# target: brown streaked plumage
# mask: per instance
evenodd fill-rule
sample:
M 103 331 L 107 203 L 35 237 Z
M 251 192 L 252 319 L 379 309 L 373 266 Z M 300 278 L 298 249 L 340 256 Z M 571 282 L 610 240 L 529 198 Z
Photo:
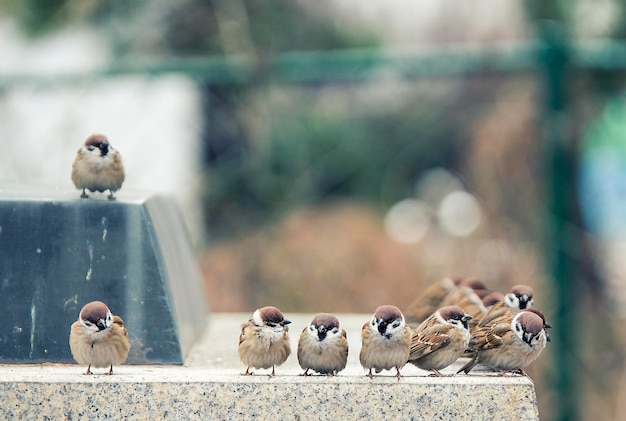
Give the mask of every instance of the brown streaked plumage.
M 297 356 L 299 364 L 304 371 L 303 376 L 311 375 L 307 371 L 312 370 L 322 374 L 333 376 L 345 368 L 347 362 L 348 350 L 348 344 L 345 330 L 341 329 L 338 320 L 334 315 L 326 313 L 320 313 L 315 315 L 309 326 L 305 327 L 300 336 L 298 345 Z
M 398 379 L 402 377 L 400 370 L 406 363 L 408 359 L 411 337 L 411 329 L 406 325 L 403 314 L 395 305 L 384 305 L 377 308 L 370 322 L 365 323 L 362 328 L 362 347 L 360 353 L 360 363 L 368 372 L 367 377 L 373 378 L 372 370 L 378 373 L 384 370 L 396 369 Z
M 460 282 L 457 289 L 446 296 L 440 306 L 448 306 L 455 305 L 462 308 L 466 313 L 470 315 L 475 319 L 481 317 L 487 311 L 484 305 L 483 305 L 481 297 L 488 295 L 491 291 L 487 288 L 483 282 L 475 278 L 466 278 Z
M 72 355 L 79 364 L 89 365 L 85 374 L 92 374 L 91 370 L 92 366 L 97 368 L 110 366 L 109 375 L 113 373 L 113 365 L 120 365 L 126 361 L 131 346 L 127 331 L 121 317 L 112 315 L 108 307 L 102 301 L 94 301 L 85 305 L 81 310 L 78 320 L 71 325 L 69 342 Z
M 416 326 L 427 318 L 441 307 L 441 304 L 447 295 L 457 289 L 457 285 L 464 279 L 456 278 L 446 277 L 432 285 L 428 288 L 408 306 L 404 312 L 405 317 L 408 324 Z
M 522 284 L 513 286 L 500 302 L 495 303 L 487 312 L 478 319 L 476 324 L 482 326 L 492 324 L 494 320 L 498 319 L 507 314 L 515 314 L 522 309 L 530 308 L 533 303 L 533 290 L 528 286 Z
M 242 330 L 239 336 L 238 353 L 240 360 L 247 366 L 246 371 L 241 375 L 251 375 L 250 367 L 266 369 L 272 367 L 271 377 L 275 376 L 275 366 L 283 364 L 291 353 L 288 331 L 289 320 L 285 319 L 283 314 L 277 307 L 267 306 L 255 310 L 249 320 L 241 325 Z
M 509 372 L 514 372 L 526 375 L 524 369 L 540 355 L 547 343 L 547 335 L 544 327 L 546 323 L 544 319 L 534 311 L 520 310 L 518 314 L 508 313 L 499 318 L 494 320 L 492 324 L 485 326 L 478 326 L 471 334 L 470 338 L 469 349 L 474 352 L 474 357 L 457 372 L 469 373 L 479 362 L 491 368 L 499 371 L 501 376 Z
M 114 193 L 120 189 L 125 178 L 124 169 L 120 153 L 110 145 L 106 136 L 102 134 L 93 134 L 87 138 L 82 147 L 78 150 L 72 166 L 71 178 L 76 188 L 82 190 L 80 198 L 88 198 L 85 190 L 102 192 L 109 190 L 108 200 L 115 200 Z
M 413 332 L 408 362 L 424 370 L 431 370 L 437 377 L 445 376 L 439 371 L 453 363 L 461 356 L 468 346 L 470 336 L 467 321 L 471 319 L 470 315 L 466 314 L 463 309 L 457 306 L 449 306 L 439 309 L 428 318 Z

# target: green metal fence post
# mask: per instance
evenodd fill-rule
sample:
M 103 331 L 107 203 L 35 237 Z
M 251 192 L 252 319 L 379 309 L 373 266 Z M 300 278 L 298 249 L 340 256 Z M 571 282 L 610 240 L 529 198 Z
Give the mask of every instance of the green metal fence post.
M 555 419 L 561 420 L 574 421 L 580 418 L 578 383 L 576 365 L 577 339 L 575 326 L 572 322 L 577 311 L 576 291 L 579 291 L 572 254 L 568 252 L 571 242 L 569 224 L 576 219 L 573 215 L 576 197 L 576 170 L 573 140 L 570 133 L 567 109 L 566 90 L 568 74 L 569 49 L 562 29 L 555 23 L 549 22 L 542 27 L 543 43 L 540 52 L 540 59 L 543 71 L 544 91 L 543 121 L 544 125 L 544 158 L 546 182 L 546 257 L 552 281 L 555 301 L 554 330 L 551 334 L 553 341 L 550 345 L 554 347 L 554 388 L 556 395 Z

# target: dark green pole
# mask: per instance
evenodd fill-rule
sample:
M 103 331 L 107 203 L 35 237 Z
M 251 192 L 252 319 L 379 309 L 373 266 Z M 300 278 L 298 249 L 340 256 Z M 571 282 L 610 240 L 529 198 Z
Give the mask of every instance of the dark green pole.
M 579 302 L 576 295 L 579 288 L 574 259 L 571 253 L 572 247 L 576 239 L 572 237 L 571 224 L 576 220 L 577 196 L 576 144 L 572 129 L 572 122 L 567 109 L 566 87 L 568 86 L 568 70 L 569 50 L 564 33 L 556 23 L 550 22 L 542 27 L 543 40 L 540 57 L 543 70 L 544 90 L 544 156 L 546 188 L 546 231 L 545 251 L 552 281 L 555 304 L 552 323 L 554 327 L 551 332 L 552 342 L 547 345 L 553 347 L 554 361 L 553 386 L 556 393 L 555 420 L 574 421 L 580 419 L 577 360 L 577 314 Z

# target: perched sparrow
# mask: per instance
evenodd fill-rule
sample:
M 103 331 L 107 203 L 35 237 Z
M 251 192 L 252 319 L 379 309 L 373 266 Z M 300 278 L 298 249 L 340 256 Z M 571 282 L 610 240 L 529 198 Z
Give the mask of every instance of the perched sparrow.
M 369 371 L 367 377 L 373 378 L 372 369 L 379 373 L 384 369 L 388 370 L 395 367 L 397 371 L 397 379 L 401 377 L 400 369 L 405 365 L 408 359 L 411 339 L 411 329 L 406 325 L 403 313 L 394 305 L 384 305 L 377 308 L 370 322 L 364 324 L 362 330 L 362 347 L 360 353 L 360 361 L 362 366 Z
M 321 374 L 334 375 L 345 368 L 347 362 L 348 348 L 347 336 L 345 330 L 341 329 L 338 320 L 333 314 L 321 313 L 314 316 L 309 326 L 305 327 L 300 335 L 297 352 L 298 361 L 301 367 L 305 370 L 303 375 L 309 375 L 309 369 L 313 370 Z
M 488 325 L 493 323 L 493 321 L 508 313 L 514 314 L 523 309 L 528 309 L 532 307 L 533 303 L 533 292 L 532 288 L 526 285 L 514 285 L 511 289 L 503 298 L 500 302 L 494 303 L 488 311 L 477 320 L 476 325 Z
M 472 318 L 457 306 L 448 306 L 440 309 L 434 313 L 421 324 L 414 332 L 412 337 L 408 362 L 413 364 L 422 369 L 433 371 L 434 375 L 440 377 L 445 376 L 438 371 L 453 363 L 462 355 L 468 346 L 470 335 L 467 321 Z
M 70 337 L 69 342 L 72 355 L 79 364 L 89 365 L 85 374 L 92 374 L 91 365 L 98 368 L 110 366 L 109 375 L 113 373 L 113 365 L 120 365 L 126 361 L 131 346 L 126 328 L 121 317 L 112 315 L 107 305 L 99 301 L 94 301 L 85 305 L 81 310 L 78 320 L 71 325 Z
M 121 188 L 123 182 L 125 177 L 124 170 L 120 153 L 110 145 L 106 136 L 101 134 L 93 134 L 87 138 L 84 144 L 77 152 L 72 168 L 71 178 L 77 189 L 82 189 L 81 198 L 87 198 L 86 190 L 102 192 L 109 190 L 108 200 L 115 200 L 114 193 Z
M 291 351 L 287 325 L 292 322 L 284 318 L 283 314 L 277 307 L 267 306 L 255 310 L 249 320 L 241 325 L 242 330 L 239 337 L 238 354 L 241 361 L 247 366 L 246 371 L 241 375 L 252 375 L 253 373 L 249 371 L 250 367 L 266 369 L 272 367 L 271 377 L 275 375 L 275 366 L 283 364 L 287 359 Z
M 482 298 L 491 292 L 482 281 L 474 278 L 467 278 L 460 282 L 457 289 L 446 296 L 441 305 L 446 306 L 455 305 L 462 308 L 463 310 L 474 318 L 482 317 L 487 311 L 482 302 Z
M 537 311 L 521 310 L 516 314 L 509 313 L 494 321 L 490 326 L 478 326 L 471 334 L 469 347 L 474 353 L 474 357 L 456 373 L 469 373 L 476 364 L 481 363 L 499 371 L 502 376 L 509 372 L 515 372 L 526 375 L 523 369 L 535 360 L 546 346 L 547 336 L 545 329 L 545 319 L 540 316 Z
M 456 290 L 458 285 L 462 280 L 462 278 L 452 278 L 446 277 L 428 288 L 408 306 L 404 313 L 407 323 L 417 326 L 418 325 L 441 307 L 441 304 L 447 295 Z

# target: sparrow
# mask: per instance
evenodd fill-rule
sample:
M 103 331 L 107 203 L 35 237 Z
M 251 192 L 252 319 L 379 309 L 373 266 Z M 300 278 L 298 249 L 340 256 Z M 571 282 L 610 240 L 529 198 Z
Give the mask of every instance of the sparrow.
M 461 308 L 475 319 L 480 317 L 488 311 L 483 304 L 482 298 L 492 292 L 487 288 L 483 282 L 475 278 L 466 278 L 459 283 L 457 289 L 446 296 L 441 304 L 442 307 L 446 306 L 455 305 Z
M 457 306 L 447 306 L 438 310 L 430 316 L 414 331 L 411 340 L 410 351 L 408 362 L 424 370 L 430 370 L 438 377 L 444 377 L 440 370 L 455 362 L 464 352 L 468 345 L 470 336 L 468 322 L 473 317 Z
M 92 365 L 97 368 L 110 366 L 109 375 L 113 374 L 113 365 L 120 365 L 126 361 L 131 346 L 127 330 L 121 317 L 113 315 L 105 303 L 98 301 L 93 301 L 83 306 L 79 314 L 78 320 L 71 325 L 69 344 L 72 355 L 77 362 L 82 365 L 88 365 L 86 375 L 92 374 L 91 369 Z
M 89 198 L 85 191 L 86 190 L 102 192 L 109 190 L 108 200 L 115 200 L 114 193 L 121 188 L 125 175 L 121 155 L 118 151 L 111 146 L 106 136 L 102 134 L 93 134 L 87 138 L 82 147 L 78 150 L 72 166 L 71 178 L 77 189 L 82 189 L 81 198 Z
M 238 353 L 240 360 L 247 366 L 246 371 L 241 375 L 252 375 L 250 367 L 266 369 L 272 367 L 271 377 L 275 376 L 275 366 L 283 364 L 287 359 L 291 352 L 287 325 L 291 323 L 277 307 L 267 306 L 255 310 L 249 320 L 241 325 L 241 332 L 239 336 Z
M 407 323 L 417 326 L 428 317 L 440 308 L 442 303 L 446 296 L 457 289 L 458 285 L 464 278 L 456 278 L 446 277 L 432 285 L 428 288 L 407 307 L 404 313 Z
M 517 314 L 509 313 L 493 321 L 493 325 L 479 326 L 471 333 L 469 347 L 474 353 L 474 357 L 457 372 L 469 373 L 477 363 L 481 363 L 491 368 L 499 371 L 500 375 L 506 375 L 509 371 L 527 376 L 523 369 L 533 362 L 541 353 L 545 347 L 548 340 L 545 329 L 546 321 L 538 311 L 520 310 Z
M 309 370 L 313 370 L 319 373 L 333 376 L 346 367 L 348 352 L 348 344 L 345 330 L 341 329 L 338 320 L 334 315 L 326 313 L 320 313 L 315 316 L 309 325 L 303 329 L 298 342 L 297 356 L 299 364 L 305 371 L 302 375 L 307 376 Z
M 372 368 L 378 373 L 384 369 L 389 370 L 395 367 L 397 372 L 396 376 L 399 380 L 401 376 L 400 370 L 408 361 L 411 338 L 411 330 L 405 323 L 404 316 L 397 306 L 389 305 L 382 305 L 377 308 L 371 320 L 363 325 L 362 332 L 362 347 L 360 353 L 360 363 L 364 368 L 369 370 L 367 375 L 370 379 L 373 377 Z
M 478 319 L 476 325 L 487 325 L 492 324 L 493 320 L 497 319 L 505 314 L 510 313 L 514 314 L 523 309 L 528 309 L 532 307 L 533 303 L 533 292 L 532 288 L 526 285 L 520 284 L 512 287 L 509 292 L 505 295 L 501 301 L 494 303 L 488 311 Z

